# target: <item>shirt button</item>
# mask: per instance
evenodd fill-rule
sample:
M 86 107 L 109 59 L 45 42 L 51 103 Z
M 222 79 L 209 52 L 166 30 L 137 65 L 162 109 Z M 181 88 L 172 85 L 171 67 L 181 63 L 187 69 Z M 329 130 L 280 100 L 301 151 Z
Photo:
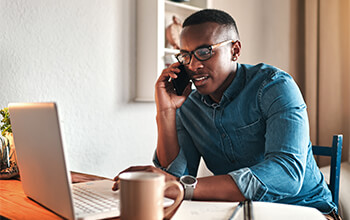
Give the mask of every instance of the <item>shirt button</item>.
M 222 135 L 222 138 L 225 138 L 226 136 L 224 132 Z

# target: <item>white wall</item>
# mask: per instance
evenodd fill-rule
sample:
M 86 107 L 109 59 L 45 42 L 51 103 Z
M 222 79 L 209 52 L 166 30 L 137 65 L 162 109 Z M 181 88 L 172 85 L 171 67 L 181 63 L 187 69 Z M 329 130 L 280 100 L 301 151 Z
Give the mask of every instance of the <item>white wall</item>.
M 286 71 L 291 71 L 291 67 L 290 63 L 291 57 L 291 50 L 290 46 L 291 42 L 291 0 L 213 0 L 213 7 L 227 11 L 235 20 L 239 31 L 242 44 L 242 52 L 238 62 L 243 63 L 256 64 L 262 62 L 276 66 Z
M 120 171 L 133 164 L 151 164 L 153 152 L 156 144 L 155 104 L 127 103 L 134 93 L 135 63 L 135 0 L 124 1 L 120 0 L 32 0 L 28 1 L 16 0 L 0 0 L 0 108 L 6 107 L 9 102 L 31 102 L 52 101 L 57 102 L 64 138 L 68 162 L 72 170 L 113 177 Z

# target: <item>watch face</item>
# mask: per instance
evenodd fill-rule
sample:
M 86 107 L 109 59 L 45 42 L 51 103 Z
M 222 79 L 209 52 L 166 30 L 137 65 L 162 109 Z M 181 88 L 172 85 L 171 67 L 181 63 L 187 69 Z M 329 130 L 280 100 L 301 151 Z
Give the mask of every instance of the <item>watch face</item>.
M 190 176 L 185 176 L 182 178 L 182 182 L 186 184 L 194 184 L 196 181 L 196 179 Z

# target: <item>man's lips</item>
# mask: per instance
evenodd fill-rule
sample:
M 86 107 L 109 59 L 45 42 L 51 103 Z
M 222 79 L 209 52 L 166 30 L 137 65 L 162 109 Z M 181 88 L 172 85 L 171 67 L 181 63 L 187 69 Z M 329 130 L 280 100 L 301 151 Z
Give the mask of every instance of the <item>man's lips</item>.
M 209 77 L 210 76 L 193 76 L 191 77 L 193 84 L 194 82 L 195 86 L 202 86 L 206 81 Z
M 204 76 L 200 77 L 192 77 L 192 80 L 195 81 L 199 81 L 204 80 L 208 78 L 208 76 Z

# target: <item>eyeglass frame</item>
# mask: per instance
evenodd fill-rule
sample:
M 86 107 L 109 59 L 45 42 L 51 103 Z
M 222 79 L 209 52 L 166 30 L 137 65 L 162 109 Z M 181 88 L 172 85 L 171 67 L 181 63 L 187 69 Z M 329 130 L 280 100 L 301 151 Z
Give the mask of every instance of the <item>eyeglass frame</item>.
M 213 49 L 217 48 L 218 47 L 223 46 L 229 43 L 233 43 L 233 44 L 237 42 L 237 39 L 236 41 L 232 40 L 224 40 L 226 41 L 219 42 L 219 43 L 207 46 L 202 46 L 192 51 L 188 52 L 187 51 L 184 53 L 189 54 L 190 57 L 188 63 L 185 64 L 185 63 L 180 62 L 179 58 L 177 57 L 180 56 L 182 53 L 181 52 L 177 54 L 175 54 L 175 56 L 179 63 L 183 65 L 189 65 L 192 59 L 192 55 L 194 55 L 196 59 L 200 61 L 204 61 L 208 60 L 212 57 L 212 53 Z M 202 59 L 198 58 L 196 54 L 195 55 L 195 51 L 200 50 L 198 49 L 208 48 L 210 52 L 210 56 L 208 58 L 204 59 Z

